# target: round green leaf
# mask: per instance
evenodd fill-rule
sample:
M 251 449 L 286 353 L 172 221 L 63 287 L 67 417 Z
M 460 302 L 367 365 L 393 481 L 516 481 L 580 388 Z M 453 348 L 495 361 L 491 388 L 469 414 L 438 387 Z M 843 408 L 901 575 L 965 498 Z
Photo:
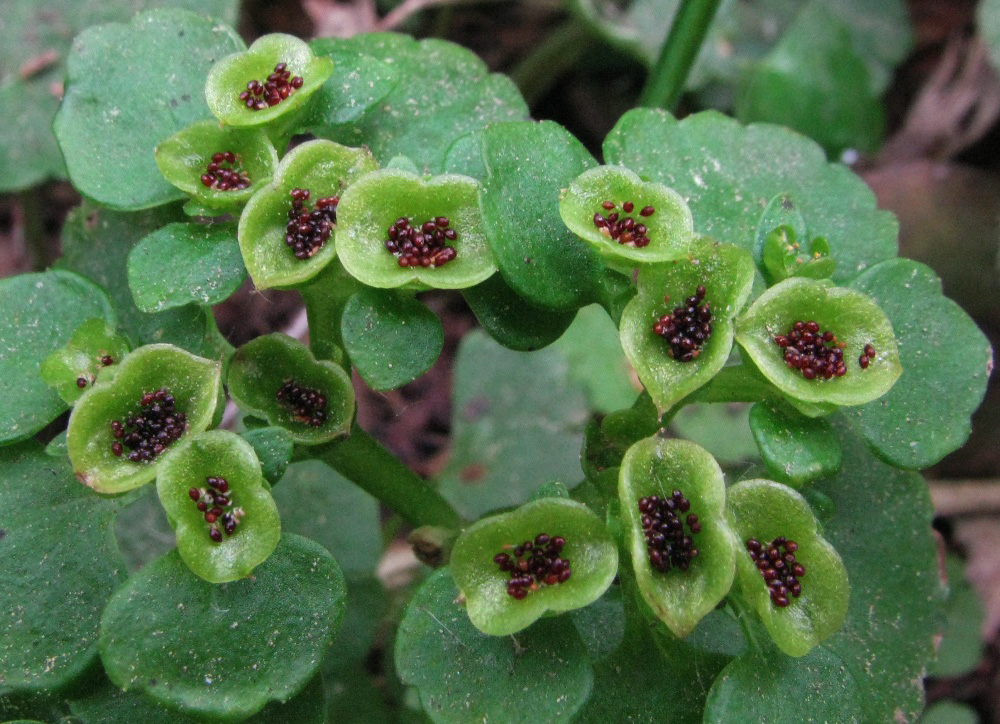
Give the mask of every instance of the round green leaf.
M 423 173 L 441 173 L 448 148 L 456 138 L 495 121 L 521 120 L 528 118 L 528 109 L 516 86 L 505 75 L 489 73 L 486 64 L 471 51 L 454 43 L 432 38 L 419 41 L 405 35 L 389 33 L 362 33 L 338 43 L 340 51 L 353 55 L 364 54 L 392 67 L 398 78 L 390 92 L 379 101 L 375 111 L 363 115 L 358 122 L 346 125 L 335 139 L 343 143 L 367 146 L 382 164 L 397 155 L 408 155 Z
M 853 722 L 865 721 L 862 704 L 864 692 L 847 667 L 837 656 L 821 647 L 800 658 L 789 658 L 773 650 L 751 652 L 735 659 L 721 672 L 710 690 L 705 708 L 705 721 L 725 722 L 748 721 L 800 723 L 805 722 Z
M 74 185 L 87 196 L 105 205 L 123 209 L 144 209 L 184 197 L 182 193 L 163 178 L 154 160 L 154 149 L 165 137 L 208 115 L 201 91 L 208 70 L 218 58 L 244 47 L 233 29 L 203 16 L 174 8 L 162 8 L 135 16 L 130 24 L 111 23 L 90 28 L 77 37 L 67 64 L 66 92 L 53 126 Z
M 162 461 L 172 451 L 169 447 L 161 457 L 151 462 L 130 462 L 125 455 L 115 456 L 112 451 L 113 438 L 110 423 L 115 420 L 122 420 L 138 411 L 140 398 L 147 393 L 166 388 L 175 399 L 177 410 L 187 416 L 187 434 L 202 432 L 212 421 L 221 388 L 220 380 L 221 368 L 219 363 L 197 357 L 171 345 L 149 345 L 135 350 L 127 356 L 111 379 L 100 380 L 80 398 L 69 420 L 67 443 L 70 458 L 79 481 L 101 493 L 121 493 L 153 480 Z M 183 444 L 183 439 L 173 445 Z
M 796 487 L 814 479 L 835 474 L 841 465 L 842 453 L 839 441 L 829 422 L 822 419 L 809 418 L 776 400 L 755 403 L 751 408 L 749 416 L 750 427 L 759 451 L 769 473 L 776 479 Z
M 488 238 L 500 272 L 512 289 L 530 303 L 548 309 L 568 312 L 597 299 L 603 267 L 596 252 L 567 229 L 559 213 L 559 193 L 579 175 L 596 164 L 590 153 L 563 127 L 551 122 L 517 122 L 491 125 L 482 134 L 482 154 L 487 171 L 481 203 Z
M 273 552 L 281 536 L 281 526 L 277 507 L 265 487 L 260 465 L 252 447 L 236 434 L 222 430 L 214 430 L 192 436 L 188 444 L 164 461 L 157 476 L 157 493 L 177 534 L 178 553 L 185 564 L 197 575 L 212 583 L 224 583 L 246 577 Z M 217 543 L 209 537 L 205 514 L 199 511 L 188 492 L 193 488 L 203 491 L 209 488 L 205 480 L 210 477 L 223 477 L 229 485 L 227 496 L 236 510 L 242 511 L 236 530 Z
M 231 54 L 215 63 L 209 72 L 205 86 L 205 98 L 212 113 L 227 126 L 255 126 L 268 123 L 303 106 L 312 94 L 316 92 L 333 72 L 333 63 L 328 57 L 315 57 L 306 42 L 290 35 L 276 33 L 261 36 L 245 51 Z M 253 79 L 263 83 L 278 63 L 285 63 L 291 75 L 303 77 L 303 85 L 277 104 L 260 110 L 249 110 L 239 96 Z
M 143 238 L 130 252 L 128 262 L 128 280 L 136 306 L 142 311 L 153 313 L 195 302 L 213 305 L 224 301 L 239 289 L 247 276 L 236 240 L 236 229 L 234 223 L 218 224 L 175 223 L 167 225 Z
M 63 271 L 48 271 L 43 273 L 19 275 L 0 280 L 0 306 L 4 311 L 0 321 L 0 362 L 5 380 L 4 393 L 0 397 L 0 443 L 21 439 L 34 434 L 67 408 L 55 389 L 49 388 L 39 375 L 39 369 L 46 357 L 68 342 L 76 329 L 88 319 L 100 318 L 112 324 L 116 321 L 110 302 L 100 288 L 78 275 Z
M 767 379 L 790 398 L 811 403 L 829 403 L 846 406 L 858 405 L 878 399 L 894 385 L 902 370 L 892 325 L 873 298 L 852 289 L 834 287 L 827 283 L 794 277 L 766 290 L 736 322 L 736 339 Z M 800 371 L 789 367 L 784 360 L 783 351 L 774 341 L 775 336 L 787 334 L 794 322 L 815 320 L 822 330 L 832 331 L 843 348 L 843 358 L 848 370 L 843 377 L 807 380 Z M 876 357 L 865 370 L 860 367 L 857 360 L 868 343 L 876 349 Z
M 156 146 L 155 159 L 159 170 L 169 182 L 192 197 L 194 201 L 210 209 L 225 210 L 238 209 L 261 187 L 270 181 L 278 163 L 277 152 L 265 133 L 258 130 L 220 126 L 215 120 L 198 121 L 168 138 Z M 246 189 L 221 190 L 205 186 L 200 177 L 205 174 L 214 154 L 228 152 L 236 153 L 238 163 L 232 167 L 245 173 L 252 184 Z
M 540 308 L 531 304 L 512 290 L 500 274 L 495 274 L 481 284 L 462 290 L 463 295 L 483 329 L 495 340 L 507 348 L 520 351 L 532 351 L 543 348 L 560 337 L 570 325 L 575 315 L 574 311 L 558 312 Z
M 396 667 L 403 682 L 418 689 L 424 709 L 434 722 L 507 721 L 511 718 L 512 695 L 533 721 L 569 722 L 590 694 L 593 677 L 586 650 L 568 617 L 541 620 L 529 629 L 513 636 L 493 637 L 477 631 L 456 599 L 459 594 L 450 572 L 446 567 L 434 573 L 420 588 L 407 607 L 397 633 L 395 653 Z
M 350 379 L 341 367 L 327 361 L 316 361 L 309 349 L 293 338 L 279 334 L 271 334 L 256 338 L 237 350 L 230 367 L 228 381 L 231 396 L 244 411 L 266 418 L 270 424 L 286 428 L 295 442 L 309 445 L 324 442 L 348 433 L 354 412 L 354 392 Z M 291 380 L 304 387 L 317 390 L 326 398 L 326 421 L 318 427 L 296 418 L 292 410 L 277 399 L 277 394 L 284 384 Z
M 649 263 L 673 260 L 684 256 L 692 239 L 693 221 L 690 210 L 678 193 L 659 183 L 644 183 L 638 175 L 624 168 L 612 166 L 601 166 L 586 171 L 571 182 L 568 188 L 561 191 L 559 205 L 560 215 L 567 227 L 582 239 L 590 244 L 612 265 L 630 267 L 638 263 Z M 649 245 L 643 248 L 625 245 L 611 238 L 606 227 L 599 228 L 594 224 L 597 213 L 606 218 L 612 214 L 620 214 L 622 218 L 628 216 L 648 228 Z M 634 212 L 625 212 L 620 205 L 629 200 L 634 204 Z M 645 218 L 639 212 L 646 207 L 654 207 L 654 214 Z M 601 205 L 609 201 L 616 207 L 608 211 Z
M 376 169 L 377 165 L 367 149 L 353 149 L 325 140 L 316 140 L 300 144 L 283 158 L 275 174 L 274 181 L 254 195 L 247 204 L 240 218 L 238 234 L 245 265 L 258 289 L 299 284 L 315 276 L 337 255 L 334 232 L 324 246 L 308 259 L 299 260 L 285 242 L 289 211 L 292 207 L 290 192 L 297 188 L 309 190 L 311 203 L 321 198 L 342 195 L 344 187 L 359 177 Z
M 351 275 L 366 285 L 385 288 L 402 286 L 451 289 L 473 286 L 489 278 L 496 270 L 484 230 L 479 205 L 480 184 L 472 178 L 448 174 L 423 179 L 409 172 L 395 169 L 385 169 L 367 175 L 349 187 L 343 194 L 338 208 L 337 251 L 344 266 Z M 397 258 L 385 248 L 388 228 L 399 218 L 409 218 L 414 226 L 441 216 L 447 217 L 458 236 L 456 240 L 448 243 L 457 253 L 455 259 L 439 267 L 400 267 Z
M 618 567 L 617 548 L 602 521 L 584 505 L 567 499 L 549 497 L 532 501 L 511 512 L 482 519 L 465 530 L 455 543 L 450 560 L 451 571 L 466 600 L 469 617 L 476 628 L 490 635 L 500 636 L 524 630 L 547 612 L 561 612 L 583 607 L 598 599 L 609 587 Z M 518 600 L 507 594 L 508 573 L 500 570 L 493 557 L 525 541 L 532 541 L 541 533 L 566 538 L 566 543 L 559 556 L 570 562 L 572 573 L 570 580 L 530 591 L 524 599 Z
M 245 431 L 240 436 L 251 445 L 260 463 L 265 480 L 272 486 L 277 484 L 282 478 L 287 468 L 292 456 L 294 445 L 291 435 L 286 429 L 279 427 L 264 427 Z
M 54 388 L 66 404 L 73 405 L 88 387 L 103 373 L 107 375 L 111 374 L 131 348 L 126 338 L 115 333 L 115 328 L 104 319 L 94 318 L 86 321 L 77 328 L 66 345 L 47 356 L 39 368 L 41 379 Z M 85 383 L 82 388 L 78 382 L 81 378 Z
M 726 514 L 741 544 L 754 537 L 764 545 L 781 536 L 798 543 L 796 558 L 804 567 L 807 573 L 802 578 L 802 592 L 799 597 L 790 599 L 790 605 L 782 609 L 774 605 L 763 577 L 744 548 L 736 557 L 737 571 L 741 592 L 757 612 L 775 643 L 784 653 L 794 657 L 803 656 L 842 627 L 847 616 L 850 587 L 845 567 L 836 551 L 818 532 L 816 519 L 805 499 L 791 488 L 772 481 L 758 479 L 740 482 L 728 489 Z
M 343 575 L 333 558 L 319 544 L 286 533 L 272 556 L 256 570 L 253 578 L 216 586 L 203 581 L 188 570 L 177 553 L 167 554 L 132 576 L 115 594 L 102 614 L 99 644 L 102 662 L 111 680 L 125 690 L 137 688 L 163 704 L 197 716 L 216 719 L 243 719 L 261 710 L 270 701 L 286 701 L 300 691 L 318 670 L 324 650 L 330 645 L 343 617 L 346 591 Z
M 987 339 L 965 312 L 954 302 L 941 294 L 941 282 L 931 269 L 914 261 L 899 259 L 878 265 L 860 277 L 852 286 L 870 296 L 881 306 L 895 330 L 903 372 L 902 380 L 881 399 L 848 412 L 866 440 L 880 456 L 896 466 L 916 469 L 930 466 L 961 445 L 970 433 L 970 416 L 982 401 L 993 364 L 992 350 Z
M 116 587 L 127 575 L 125 563 L 110 533 L 114 514 L 123 506 L 122 501 L 100 498 L 76 483 L 66 459 L 47 456 L 39 443 L 29 441 L 0 449 L 0 601 L 0 691 L 0 703 L 8 693 L 56 690 L 77 679 L 92 666 L 97 654 L 98 617 Z
M 349 38 L 319 37 L 308 43 L 316 55 L 329 57 L 333 62 L 335 71 L 317 92 L 300 124 L 311 129 L 318 137 L 331 137 L 339 132 L 346 132 L 394 89 L 400 80 L 400 72 L 394 63 L 385 62 L 355 49 L 358 42 Z
M 621 465 L 618 492 L 637 584 L 644 599 L 656 615 L 678 636 L 684 637 L 691 633 L 699 621 L 725 597 L 733 583 L 738 544 L 725 519 L 725 482 L 719 465 L 709 453 L 699 446 L 684 440 L 672 440 L 654 436 L 636 443 L 626 453 Z M 686 570 L 674 569 L 662 574 L 651 566 L 638 503 L 639 499 L 652 495 L 669 499 L 674 490 L 680 490 L 691 503 L 690 513 L 697 515 L 702 531 L 691 535 L 698 552 Z
M 660 110 L 638 109 L 626 113 L 604 141 L 604 161 L 625 166 L 644 178 L 664 184 L 679 192 L 691 207 L 697 232 L 752 250 L 762 204 L 782 193 L 792 192 L 811 233 L 827 238 L 836 262 L 835 281 L 850 279 L 869 266 L 896 255 L 898 224 L 891 213 L 877 209 L 875 196 L 865 183 L 842 165 L 828 163 L 822 149 L 812 141 L 788 129 L 766 124 L 742 125 L 716 112 L 697 113 L 679 121 Z
M 354 294 L 346 304 L 341 321 L 343 342 L 351 361 L 367 384 L 375 390 L 395 389 L 419 377 L 434 364 L 443 347 L 444 335 L 440 321 L 434 313 L 418 301 L 407 295 L 365 288 Z
M 728 360 L 732 348 L 733 330 L 732 320 L 749 296 L 754 274 L 754 266 L 750 254 L 735 246 L 699 237 L 692 242 L 689 257 L 677 261 L 643 266 L 639 272 L 638 293 L 628 304 L 622 314 L 620 328 L 622 345 L 639 378 L 660 410 L 665 410 L 712 379 Z M 669 342 L 653 332 L 653 327 L 660 318 L 692 296 L 702 284 L 706 289 L 705 301 L 713 311 L 712 334 L 704 344 L 698 357 L 688 363 L 671 357 Z

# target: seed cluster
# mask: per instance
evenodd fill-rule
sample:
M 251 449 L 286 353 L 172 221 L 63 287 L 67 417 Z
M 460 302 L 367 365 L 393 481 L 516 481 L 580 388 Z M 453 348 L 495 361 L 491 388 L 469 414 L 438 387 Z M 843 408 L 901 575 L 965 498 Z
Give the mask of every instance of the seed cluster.
M 306 209 L 306 203 L 310 197 L 310 190 L 297 188 L 291 191 L 292 206 L 288 213 L 285 242 L 293 251 L 296 257 L 301 260 L 309 259 L 322 248 L 329 239 L 337 220 L 338 196 L 324 197 L 317 200 L 313 210 Z
M 712 322 L 714 318 L 709 303 L 705 302 L 706 288 L 699 284 L 695 294 L 685 300 L 685 305 L 676 307 L 672 313 L 668 313 L 659 318 L 653 327 L 653 332 L 669 342 L 669 356 L 681 362 L 691 362 L 699 356 L 702 348 L 712 333 Z M 665 297 L 665 302 L 669 303 L 669 297 Z
M 457 254 L 456 248 L 446 245 L 458 238 L 457 232 L 450 226 L 450 220 L 443 216 L 438 216 L 414 227 L 410 218 L 401 217 L 388 227 L 385 248 L 396 257 L 400 267 L 439 267 L 455 259 Z
M 567 581 L 571 575 L 570 561 L 559 556 L 566 542 L 564 538 L 558 536 L 552 537 L 545 533 L 539 533 L 533 541 L 526 541 L 516 546 L 504 546 L 505 550 L 512 548 L 510 553 L 502 552 L 493 557 L 502 572 L 509 572 L 510 579 L 507 585 L 507 595 L 519 600 L 524 599 L 529 592 L 537 590 L 543 585 L 555 585 Z
M 865 345 L 863 352 L 859 357 L 859 364 L 862 369 L 866 369 L 870 363 L 876 356 L 876 350 L 871 343 Z
M 773 337 L 775 344 L 784 349 L 784 359 L 788 367 L 799 370 L 804 377 L 810 380 L 818 378 L 829 379 L 846 375 L 847 369 L 843 357 L 843 345 L 839 345 L 835 335 L 829 331 L 821 331 L 817 321 L 796 321 L 786 334 Z
M 243 170 L 238 156 L 232 150 L 214 153 L 205 171 L 200 177 L 202 184 L 206 187 L 221 191 L 241 190 L 248 188 L 251 184 L 249 177 Z
M 280 62 L 274 66 L 274 72 L 270 73 L 263 83 L 257 80 L 252 80 L 247 83 L 246 90 L 240 93 L 239 98 L 249 110 L 258 111 L 277 105 L 283 100 L 288 98 L 294 91 L 302 87 L 304 81 L 301 76 L 292 76 L 285 63 Z
M 290 379 L 285 381 L 281 388 L 276 392 L 276 398 L 282 405 L 290 410 L 294 418 L 299 421 L 314 427 L 321 427 L 328 420 L 327 407 L 327 399 L 319 390 L 303 386 Z
M 82 389 L 92 382 L 93 378 L 88 379 L 86 376 L 79 376 L 76 380 L 76 384 L 78 388 Z M 111 355 L 105 354 L 100 357 L 101 364 L 106 367 L 114 364 L 114 359 Z
M 228 481 L 224 477 L 210 476 L 205 479 L 208 487 L 204 488 L 191 487 L 188 492 L 190 499 L 195 502 L 198 510 L 204 513 L 204 518 L 208 526 L 208 534 L 211 540 L 218 543 L 223 541 L 223 532 L 228 536 L 233 535 L 245 514 L 242 508 L 234 506 L 231 495 Z
M 746 541 L 746 549 L 766 582 L 772 602 L 777 607 L 786 607 L 790 604 L 789 595 L 797 599 L 801 594 L 801 584 L 798 580 L 806 574 L 804 566 L 796 560 L 795 553 L 798 549 L 797 543 L 784 537 L 777 537 L 770 544 L 764 545 L 759 540 L 752 538 Z
M 668 499 L 655 495 L 639 498 L 638 505 L 650 563 L 658 572 L 667 573 L 672 567 L 682 571 L 687 570 L 692 559 L 698 555 L 692 536 L 700 532 L 702 527 L 696 514 L 690 513 L 682 521 L 683 515 L 690 510 L 690 501 L 685 498 L 680 490 L 674 490 Z M 690 534 L 685 533 L 685 520 Z
M 127 459 L 133 462 L 149 462 L 159 455 L 171 444 L 179 439 L 186 430 L 186 414 L 175 409 L 175 399 L 165 387 L 156 391 L 143 394 L 139 402 L 140 408 L 137 413 L 128 417 L 123 421 L 113 420 L 110 425 L 114 441 L 111 446 L 113 455 L 121 457 L 128 448 Z
M 602 207 L 606 213 L 611 212 L 606 216 L 598 212 L 594 214 L 593 223 L 603 234 L 623 245 L 638 248 L 643 248 L 649 245 L 648 230 L 645 224 L 629 215 L 634 211 L 634 203 L 626 200 L 622 205 L 622 213 L 615 211 L 616 205 L 613 201 L 602 201 Z M 656 209 L 652 206 L 645 206 L 638 213 L 639 217 L 644 218 L 652 216 Z

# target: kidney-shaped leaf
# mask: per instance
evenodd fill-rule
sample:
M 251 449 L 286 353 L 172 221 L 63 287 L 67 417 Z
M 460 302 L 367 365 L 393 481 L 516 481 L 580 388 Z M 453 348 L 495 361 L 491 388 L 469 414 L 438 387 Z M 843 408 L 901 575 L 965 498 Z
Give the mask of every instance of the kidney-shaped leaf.
M 215 60 L 244 47 L 237 33 L 226 25 L 188 11 L 164 7 L 136 16 L 130 24 L 112 23 L 89 28 L 76 38 L 67 65 L 66 92 L 53 126 L 74 185 L 87 196 L 106 205 L 122 209 L 143 209 L 185 197 L 183 193 L 163 178 L 155 162 L 154 149 L 167 136 L 208 115 L 203 90 L 206 75 Z
M 286 533 L 272 556 L 256 570 L 253 578 L 220 585 L 211 584 L 193 575 L 175 551 L 146 566 L 117 591 L 102 615 L 99 646 L 102 660 L 110 679 L 122 689 L 141 689 L 161 703 L 202 717 L 233 719 L 249 717 L 271 701 L 286 701 L 300 691 L 314 675 L 343 618 L 346 589 L 344 578 L 335 560 L 317 543 Z

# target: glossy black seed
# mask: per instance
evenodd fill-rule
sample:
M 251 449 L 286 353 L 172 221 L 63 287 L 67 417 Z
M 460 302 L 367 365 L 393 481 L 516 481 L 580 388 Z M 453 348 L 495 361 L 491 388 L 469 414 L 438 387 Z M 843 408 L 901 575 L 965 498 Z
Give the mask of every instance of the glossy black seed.
M 773 604 L 781 608 L 790 606 L 789 593 L 793 599 L 801 596 L 801 584 L 798 580 L 806 574 L 805 567 L 796 560 L 795 553 L 798 549 L 796 542 L 782 537 L 778 537 L 766 545 L 753 538 L 746 541 L 746 546 L 748 553 L 763 577 Z
M 336 225 L 339 196 L 324 197 L 317 200 L 312 211 L 305 206 L 310 197 L 310 190 L 296 188 L 291 191 L 292 204 L 288 214 L 285 242 L 292 250 L 296 257 L 301 260 L 309 259 L 325 245 Z
M 694 295 L 686 299 L 684 306 L 680 306 L 660 317 L 653 326 L 653 332 L 667 341 L 669 345 L 668 354 L 673 358 L 681 362 L 691 362 L 699 356 L 704 345 L 711 336 L 713 317 L 710 304 L 704 301 L 707 292 L 705 286 L 699 285 Z
M 292 416 L 298 421 L 314 427 L 321 427 L 328 420 L 327 407 L 327 400 L 321 391 L 301 385 L 292 379 L 285 381 L 281 388 L 276 392 L 276 399 L 291 412 Z
M 117 456 L 122 456 L 126 447 L 130 451 L 126 457 L 133 462 L 149 462 L 159 455 L 170 445 L 181 437 L 186 429 L 186 414 L 176 410 L 174 397 L 164 388 L 155 392 L 143 394 L 140 399 L 138 412 L 121 420 L 114 420 L 110 424 L 113 437 L 112 452 Z
M 690 503 L 679 490 L 675 490 L 668 499 L 653 495 L 640 498 L 637 503 L 641 516 L 641 520 L 651 567 L 662 573 L 666 573 L 672 569 L 687 570 L 692 559 L 698 555 L 698 549 L 694 546 L 692 536 L 702 530 L 697 514 L 691 513 L 683 520 L 680 515 L 690 509 Z M 686 521 L 688 532 L 684 532 Z
M 807 379 L 830 379 L 846 375 L 847 369 L 843 357 L 843 345 L 838 344 L 836 336 L 831 331 L 821 331 L 818 323 L 814 321 L 799 321 L 794 322 L 786 334 L 773 337 L 776 345 L 784 350 L 783 354 L 785 362 L 790 369 L 796 369 Z M 863 368 L 868 362 L 863 363 L 859 362 Z
M 650 239 L 646 236 L 647 228 L 630 216 L 623 216 L 618 213 L 611 213 L 606 217 L 599 212 L 594 214 L 593 223 L 603 234 L 623 245 L 635 248 L 644 248 L 650 243 Z M 634 208 L 634 203 L 626 200 L 622 205 L 622 209 L 625 214 L 630 214 Z M 615 202 L 605 200 L 601 205 L 606 212 L 616 208 Z
M 511 597 L 520 600 L 526 597 L 530 591 L 538 590 L 542 585 L 556 585 L 569 579 L 571 575 L 570 561 L 560 557 L 560 552 L 565 544 L 565 539 L 560 537 L 551 537 L 545 533 L 539 533 L 533 540 L 525 541 L 515 546 L 504 546 L 507 552 L 498 553 L 493 559 L 501 571 L 510 574 L 510 579 L 507 584 L 507 592 Z
M 450 218 L 443 216 L 439 216 L 414 226 L 412 219 L 404 217 L 398 219 L 387 229 L 387 238 L 384 245 L 386 250 L 395 256 L 400 267 L 412 267 L 437 268 L 457 258 L 457 249 L 446 244 L 458 238 L 457 232 L 450 226 Z
M 279 62 L 272 73 L 268 75 L 264 82 L 252 80 L 247 83 L 246 90 L 239 93 L 239 100 L 243 102 L 246 108 L 256 111 L 276 105 L 288 97 L 296 90 L 302 87 L 304 80 L 301 76 L 292 76 L 285 63 Z

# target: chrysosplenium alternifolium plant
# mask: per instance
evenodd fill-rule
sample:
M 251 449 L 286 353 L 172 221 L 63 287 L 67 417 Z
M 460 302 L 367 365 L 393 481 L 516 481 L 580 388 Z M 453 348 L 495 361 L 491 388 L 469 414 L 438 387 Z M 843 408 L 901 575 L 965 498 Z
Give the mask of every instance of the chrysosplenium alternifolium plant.
M 55 128 L 72 181 L 88 199 L 66 226 L 64 257 L 52 270 L 0 282 L 3 376 L 10 386 L 0 404 L 0 710 L 5 715 L 320 722 L 344 707 L 372 710 L 394 703 L 423 709 L 435 721 L 769 721 L 913 719 L 923 706 L 919 677 L 930 657 L 941 596 L 926 487 L 915 471 L 937 461 L 964 441 L 991 367 L 990 348 L 928 268 L 895 256 L 896 224 L 862 184 L 817 147 L 779 126 L 744 126 L 713 112 L 679 121 L 662 111 L 635 110 L 623 116 L 604 144 L 602 165 L 565 128 L 531 120 L 517 90 L 464 49 L 392 34 L 307 42 L 279 34 L 245 46 L 231 29 L 196 14 L 166 9 L 86 30 L 75 42 Z M 429 289 L 459 290 L 485 329 L 502 348 L 535 353 L 563 336 L 583 306 L 618 330 L 609 338 L 588 337 L 572 355 L 563 342 L 530 356 L 509 353 L 474 333 L 459 356 L 455 455 L 471 462 L 452 483 L 419 479 L 357 426 L 352 370 L 377 390 L 397 389 L 427 371 L 443 344 L 440 323 L 414 296 Z M 303 294 L 309 321 L 309 346 L 283 334 L 262 335 L 235 350 L 220 336 L 210 313 L 249 277 L 258 288 L 294 289 Z M 759 463 L 728 471 L 702 446 L 667 434 L 667 425 L 685 405 L 750 402 L 749 423 L 759 450 Z M 643 387 L 630 404 L 553 431 L 538 422 L 538 375 L 570 400 L 570 376 L 598 380 L 598 389 L 629 371 L 605 362 L 620 346 Z M 411 542 L 440 569 L 423 579 L 406 607 L 389 606 L 373 572 L 381 551 L 379 516 L 361 487 L 414 529 Z M 148 553 L 161 507 L 177 548 Z M 394 672 L 417 696 L 394 684 L 372 691 L 365 665 Z M 575 456 L 580 444 L 580 469 L 548 480 L 551 461 Z M 394 667 L 369 652 L 394 641 Z M 357 697 L 379 695 L 386 701 L 371 709 Z M 348 637 L 335 638 L 347 611 Z

